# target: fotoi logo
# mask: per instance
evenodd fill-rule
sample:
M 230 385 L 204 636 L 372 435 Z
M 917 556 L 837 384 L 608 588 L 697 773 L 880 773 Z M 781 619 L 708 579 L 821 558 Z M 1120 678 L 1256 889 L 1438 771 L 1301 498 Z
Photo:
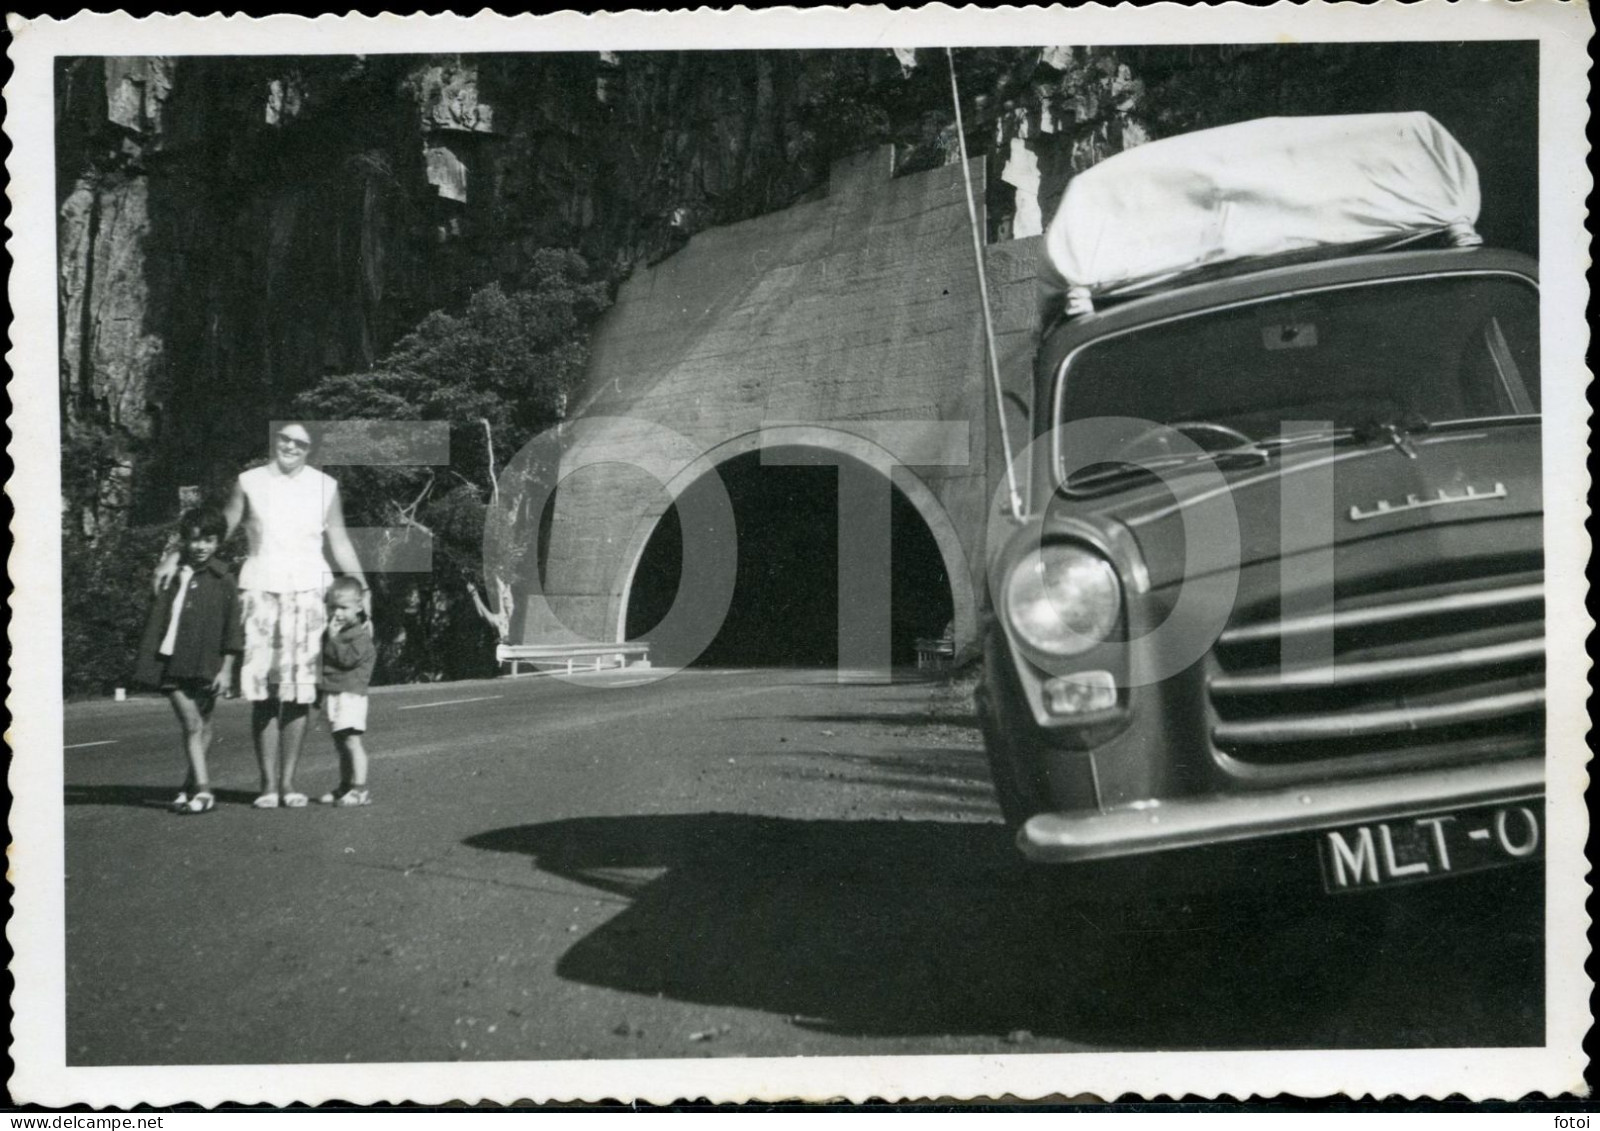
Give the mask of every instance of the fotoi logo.
M 1041 579 L 1033 610 L 1071 634 L 1086 597 L 1076 586 L 1052 583 L 1049 547 L 1076 546 L 1104 561 L 1116 597 L 1141 564 L 1107 542 L 1109 525 L 1085 517 L 1045 520 L 1080 475 L 1120 464 L 1164 485 L 1171 501 L 1116 523 L 1125 528 L 1158 517 L 1182 524 L 1183 582 L 1165 618 L 1133 635 L 1082 641 L 1069 666 L 1078 667 L 1088 649 L 1118 687 L 1159 683 L 1197 661 L 1211 649 L 1233 612 L 1241 560 L 1241 533 L 1227 470 L 1250 462 L 1265 472 L 1272 454 L 1249 445 L 1204 446 L 1182 428 L 1142 419 L 1110 417 L 1076 421 L 1039 435 L 1016 459 L 1019 469 L 1049 460 L 1050 474 L 1036 477 L 1030 515 L 1011 516 L 1007 488 L 997 486 L 987 521 L 986 579 L 998 614 L 1011 615 L 1008 595 Z M 545 592 L 542 564 L 553 496 L 573 475 L 608 464 L 625 464 L 656 480 L 679 511 L 683 581 L 658 629 L 689 645 L 690 660 L 640 670 L 640 679 L 665 679 L 693 661 L 715 639 L 731 608 L 740 552 L 732 504 L 707 446 L 649 419 L 592 415 L 536 435 L 499 472 L 482 532 L 485 588 L 504 640 L 516 605 L 522 623 L 539 624 L 541 645 L 599 655 L 622 640 L 592 639 L 564 624 Z M 768 422 L 754 445 L 766 466 L 789 463 L 803 446 L 809 460 L 838 467 L 838 674 L 888 673 L 891 651 L 891 485 L 904 468 L 969 466 L 969 422 L 928 420 Z M 1284 667 L 1332 659 L 1331 627 L 1317 632 L 1317 611 L 1331 608 L 1335 511 L 1327 425 L 1292 421 L 1281 434 L 1303 436 L 1293 474 L 1279 477 L 1283 614 L 1299 616 L 1309 626 L 1280 657 Z M 449 438 L 446 422 L 353 420 L 316 422 L 316 463 L 382 471 L 449 464 Z M 350 540 L 368 572 L 429 572 L 433 536 L 399 508 L 396 525 L 349 529 Z M 965 560 L 950 571 L 951 585 L 970 584 Z M 935 496 L 923 501 L 954 527 Z
M 675 674 L 706 650 L 724 625 L 733 601 L 740 552 L 732 502 L 706 446 L 653 421 L 621 416 L 582 417 L 532 439 L 504 468 L 485 528 L 483 558 L 487 591 L 499 596 L 502 616 L 509 601 L 521 602 L 522 623 L 538 624 L 545 647 L 599 653 L 617 641 L 591 640 L 564 624 L 547 595 L 538 549 L 539 531 L 554 492 L 578 474 L 612 463 L 637 469 L 659 483 L 677 510 L 682 538 L 680 584 L 671 606 L 653 631 L 676 642 L 689 660 L 640 670 L 640 679 L 656 680 Z M 837 595 L 838 669 L 840 681 L 853 681 L 864 673 L 886 676 L 890 667 L 891 487 L 897 468 L 912 465 L 967 466 L 969 425 L 964 421 L 788 421 L 766 424 L 753 441 L 764 465 L 785 465 L 803 448 L 806 464 L 833 464 L 838 471 L 837 554 L 840 581 Z M 968 584 L 969 571 L 961 567 L 951 583 Z
M 450 462 L 449 423 L 444 421 L 386 420 L 359 419 L 318 421 L 278 421 L 271 426 L 274 449 L 284 448 L 284 439 L 298 424 L 309 439 L 305 459 L 322 467 L 374 469 L 370 473 L 381 477 L 386 470 L 447 466 Z M 366 573 L 427 573 L 433 570 L 433 533 L 409 519 L 420 498 L 408 508 L 403 501 L 396 504 L 395 525 L 359 527 L 344 526 L 341 502 L 324 499 L 324 514 L 334 511 Z M 324 485 L 326 490 L 337 492 L 337 479 Z M 289 453 L 279 452 L 280 461 Z
M 1333 665 L 1334 526 L 1334 428 L 1327 422 L 1285 421 L 1270 449 L 1233 430 L 1110 416 L 1073 421 L 1038 435 L 1018 456 L 1019 467 L 1049 469 L 1037 477 L 1029 515 L 1010 521 L 1006 486 L 995 489 L 986 536 L 987 580 L 997 614 L 1029 643 L 1029 660 L 1058 678 L 1082 675 L 1103 689 L 1147 686 L 1167 680 L 1205 657 L 1228 626 L 1237 600 L 1244 545 L 1235 490 L 1273 483 L 1279 498 L 1276 525 L 1282 615 L 1297 631 L 1285 635 L 1278 662 L 1282 671 Z M 1158 539 L 1163 546 L 1181 546 L 1180 583 L 1165 615 L 1151 623 L 1129 623 L 1126 587 L 1149 584 L 1143 547 L 1159 527 L 1177 526 L 1179 534 Z M 1259 539 L 1268 519 L 1257 513 L 1254 537 Z

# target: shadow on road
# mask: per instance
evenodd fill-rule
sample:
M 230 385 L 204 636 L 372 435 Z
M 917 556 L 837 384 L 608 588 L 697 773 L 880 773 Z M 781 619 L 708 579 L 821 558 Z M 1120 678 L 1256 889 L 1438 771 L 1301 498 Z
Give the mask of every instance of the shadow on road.
M 794 782 L 830 780 L 892 793 L 894 808 L 903 816 L 922 818 L 948 818 L 957 816 L 992 821 L 1000 820 L 988 765 L 982 751 L 960 746 L 879 752 L 852 749 L 834 750 L 821 748 L 826 738 L 814 745 L 800 740 L 792 748 L 805 755 L 805 760 L 792 765 L 778 765 L 771 772 L 775 781 Z
M 945 715 L 921 710 L 917 711 L 854 713 L 835 712 L 824 714 L 776 716 L 740 716 L 730 720 L 736 722 L 772 722 L 777 721 L 825 725 L 829 724 L 850 725 L 864 724 L 906 730 L 917 728 L 968 728 L 976 734 L 979 723 L 977 715 L 969 711 L 953 711 Z
M 177 787 L 134 785 L 67 785 L 64 790 L 64 804 L 68 806 L 85 805 L 118 806 L 138 808 L 163 809 L 168 807 L 176 795 Z M 220 805 L 234 804 L 249 805 L 256 794 L 240 790 L 214 789 L 213 793 Z
M 856 1035 L 1016 1034 L 1120 1048 L 1505 1046 L 1542 1043 L 1542 884 L 1537 871 L 1516 870 L 1372 898 L 1330 900 L 1315 892 L 1194 901 L 1157 910 L 1130 908 L 1128 872 L 1064 873 L 1023 867 L 1000 825 L 919 821 L 800 820 L 727 814 L 580 818 L 499 829 L 467 838 L 472 848 L 529 855 L 536 869 L 630 898 L 630 906 L 563 954 L 556 973 L 575 982 L 680 1000 L 766 1010 L 819 1030 Z

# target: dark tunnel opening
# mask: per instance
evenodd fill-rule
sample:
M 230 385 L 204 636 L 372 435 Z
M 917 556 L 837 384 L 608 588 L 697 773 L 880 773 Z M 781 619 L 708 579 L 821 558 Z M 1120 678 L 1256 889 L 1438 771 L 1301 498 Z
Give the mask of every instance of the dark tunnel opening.
M 683 534 L 679 506 L 694 513 L 692 493 L 710 490 L 708 475 L 690 486 L 679 503 L 669 507 L 651 535 L 635 571 L 626 616 L 626 638 L 650 640 L 653 660 L 672 665 L 833 667 L 838 660 L 838 519 L 840 474 L 879 476 L 877 472 L 855 461 L 842 468 L 822 461 L 815 450 L 795 448 L 768 454 L 768 458 L 815 460 L 799 466 L 763 461 L 760 451 L 737 457 L 716 468 L 730 500 L 737 532 L 738 565 L 731 604 L 719 631 L 697 658 L 681 642 L 652 635 L 678 595 L 682 572 Z M 954 617 L 951 585 L 934 537 L 909 499 L 896 486 L 890 493 L 890 660 L 896 666 L 913 664 L 917 638 L 938 636 Z

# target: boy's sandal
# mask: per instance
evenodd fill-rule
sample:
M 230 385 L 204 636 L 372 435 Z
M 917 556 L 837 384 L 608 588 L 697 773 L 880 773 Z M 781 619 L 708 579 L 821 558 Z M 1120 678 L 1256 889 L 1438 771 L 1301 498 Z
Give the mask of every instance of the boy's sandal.
M 370 804 L 370 796 L 366 787 L 342 786 L 338 789 L 321 795 L 318 799 L 319 804 L 337 807 L 354 807 Z
M 254 809 L 274 809 L 279 807 L 280 803 L 280 799 L 278 793 L 263 793 L 254 799 L 251 804 Z
M 284 807 L 291 808 L 303 808 L 307 806 L 309 801 L 308 797 L 304 793 L 296 792 L 287 792 L 282 795 L 282 803 Z
M 212 792 L 208 790 L 200 790 L 189 796 L 183 805 L 175 807 L 175 812 L 185 815 L 191 815 L 207 813 L 213 811 L 215 804 L 215 798 Z

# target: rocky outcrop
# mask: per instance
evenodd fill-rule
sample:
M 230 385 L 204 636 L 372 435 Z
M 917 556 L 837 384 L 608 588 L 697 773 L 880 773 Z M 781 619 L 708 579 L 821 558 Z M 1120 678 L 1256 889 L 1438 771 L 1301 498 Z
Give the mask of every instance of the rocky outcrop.
M 672 252 L 697 230 L 781 209 L 823 189 L 830 164 L 841 155 L 893 141 L 901 170 L 937 167 L 954 154 L 942 57 L 863 51 L 462 57 L 142 58 L 62 60 L 58 77 L 62 410 L 69 433 L 93 441 L 97 481 L 121 486 L 72 499 L 87 526 L 170 513 L 175 486 L 218 483 L 258 450 L 268 416 L 321 375 L 363 368 L 429 310 L 453 305 L 490 280 L 512 287 L 536 249 L 572 246 L 613 281 Z M 1099 73 L 1071 54 L 973 53 L 974 147 L 1038 137 L 1099 107 L 1081 93 Z M 995 177 L 1002 198 L 1017 191 Z
M 103 84 L 85 89 L 66 84 L 65 101 L 72 108 L 74 96 L 100 100 L 93 110 L 124 143 L 68 181 L 59 208 L 60 393 L 63 418 L 68 424 L 69 457 L 73 440 L 111 440 L 96 447 L 94 475 L 85 478 L 77 518 L 91 534 L 104 516 L 114 519 L 126 511 L 137 445 L 153 436 L 155 411 L 150 394 L 159 387 L 165 345 L 147 271 L 150 224 L 149 181 L 138 164 L 145 139 L 159 136 L 173 75 L 171 60 L 139 58 L 103 61 Z
M 269 418 L 323 374 L 362 370 L 430 310 L 455 306 L 488 281 L 513 288 L 539 248 L 575 248 L 613 284 L 680 249 L 691 234 L 820 198 L 835 160 L 892 143 L 897 174 L 937 169 L 956 152 L 943 52 L 874 50 L 673 53 L 60 59 L 56 82 L 61 310 L 61 410 L 74 465 L 67 501 L 86 528 L 170 516 L 179 486 L 216 487 L 262 448 Z M 986 192 L 990 240 L 1035 232 L 1074 172 L 1147 137 L 1265 114 L 1425 108 L 1460 135 L 1485 171 L 1485 200 L 1532 168 L 1534 56 L 1517 45 L 1396 45 L 1386 48 L 1020 48 L 958 51 L 970 149 L 989 156 Z M 1507 222 L 1515 246 L 1531 242 L 1531 219 Z

